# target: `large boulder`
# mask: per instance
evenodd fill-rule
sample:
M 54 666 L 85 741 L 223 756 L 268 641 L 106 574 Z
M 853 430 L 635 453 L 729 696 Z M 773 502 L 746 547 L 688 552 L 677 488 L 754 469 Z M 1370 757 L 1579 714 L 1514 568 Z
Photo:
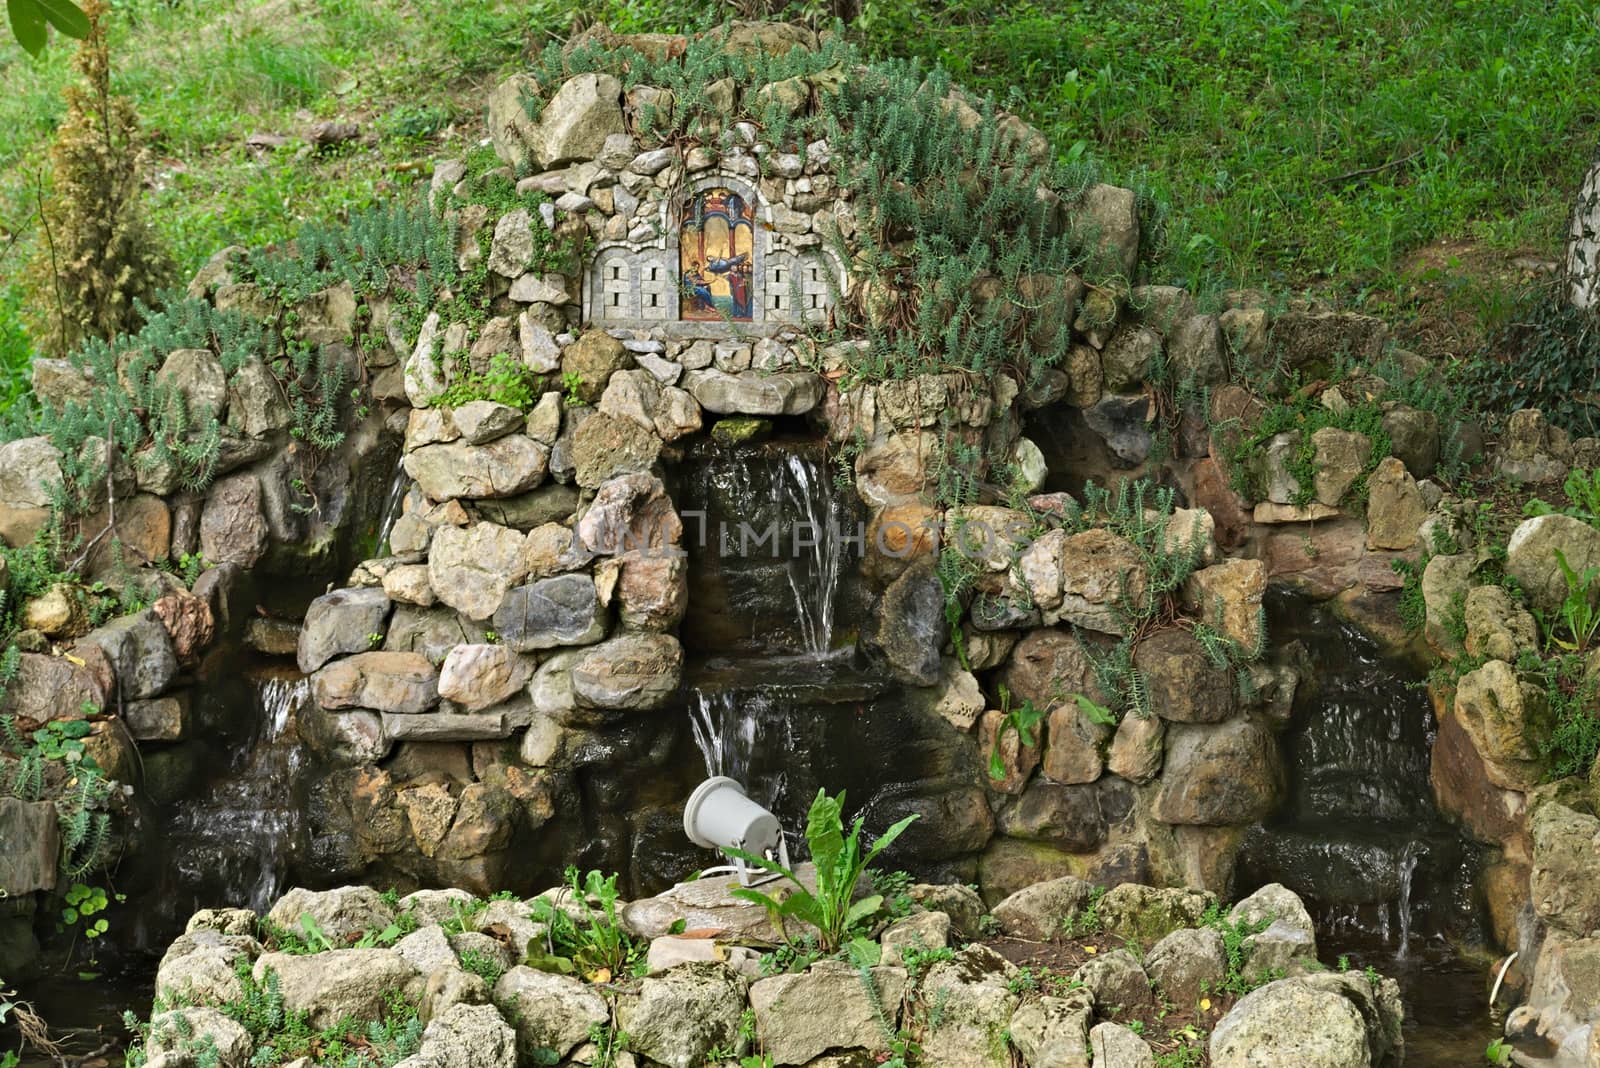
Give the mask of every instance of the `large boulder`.
M 509 590 L 525 577 L 528 565 L 524 534 L 492 523 L 481 522 L 465 528 L 445 526 L 435 532 L 428 563 L 430 583 L 441 601 L 474 620 L 488 620 L 500 608 Z
M 1038 539 L 1022 554 L 1013 572 L 1014 580 L 1042 612 L 1045 623 L 1067 622 L 1102 632 L 1121 634 L 1130 611 L 1135 611 L 1145 597 L 1148 579 L 1138 550 L 1131 543 L 1101 527 L 1071 535 L 1055 530 Z
M 670 1068 L 696 1068 L 711 1061 L 711 1050 L 732 1048 L 737 1042 L 744 1009 L 747 981 L 724 964 L 716 962 L 692 962 L 642 980 L 637 998 L 627 1000 L 619 1007 L 618 1024 L 629 1036 L 629 1050 Z
M 21 898 L 36 891 L 53 889 L 57 882 L 56 870 L 59 846 L 58 820 L 54 804 L 48 801 L 26 802 L 14 797 L 0 797 L 0 839 L 7 843 L 6 849 L 0 851 L 0 897 Z
M 364 886 L 348 886 L 325 891 L 315 891 L 302 888 L 292 889 L 275 903 L 266 918 L 278 927 L 294 932 L 301 930 L 302 916 L 309 915 L 316 925 L 331 941 L 340 942 L 369 931 L 381 931 L 394 921 L 394 912 L 375 889 Z
M 916 686 L 933 686 L 939 682 L 941 671 L 940 652 L 947 634 L 944 592 L 931 558 L 923 558 L 910 566 L 884 591 L 866 631 L 861 635 L 861 646 L 868 655 L 883 664 L 901 682 Z
M 1235 707 L 1235 688 L 1233 672 L 1212 662 L 1200 642 L 1186 629 L 1175 628 L 1155 633 L 1139 645 L 1135 656 L 1135 667 L 1144 673 L 1151 711 L 1162 719 L 1182 723 L 1215 723 L 1229 718 Z
M 196 1062 L 194 1054 L 199 1050 L 214 1050 L 208 1054 L 208 1063 L 220 1068 L 248 1068 L 254 1051 L 254 1042 L 246 1028 L 216 1008 L 204 1007 L 173 1008 L 153 1015 L 145 1048 L 148 1064 L 176 1068 Z
M 1570 569 L 1581 575 L 1588 566 L 1600 566 L 1600 531 L 1580 520 L 1562 514 L 1548 514 L 1524 520 L 1513 532 L 1507 543 L 1505 567 L 1507 575 L 1517 580 L 1533 607 L 1552 619 L 1557 617 L 1569 589 L 1556 554 L 1560 551 Z
M 549 468 L 550 447 L 522 434 L 509 434 L 480 445 L 459 441 L 424 446 L 406 454 L 404 461 L 405 471 L 432 501 L 512 497 L 535 488 L 542 482 Z
M 1301 979 L 1283 979 L 1263 986 L 1241 999 L 1213 1030 L 1208 1047 L 1213 1068 L 1263 1068 L 1268 1065 L 1294 1065 L 1298 1068 L 1368 1068 L 1374 1064 L 1365 1022 L 1355 1003 L 1339 993 L 1320 989 Z
M 364 1020 L 380 1018 L 396 993 L 420 993 L 421 976 L 396 950 L 383 948 L 351 948 L 306 955 L 271 952 L 258 957 L 253 969 L 255 982 L 264 983 L 268 974 L 276 974 L 286 1010 L 307 1013 L 313 1028 L 329 1027 L 347 1018 Z
M 936 964 L 923 979 L 922 994 L 929 1004 L 942 1004 L 945 1009 L 937 1028 L 927 1028 L 921 1039 L 925 1063 L 961 1068 L 1010 1068 L 1010 1050 L 997 1037 L 1008 1025 L 1020 999 L 1009 989 L 1018 969 L 990 948 L 975 944 L 957 953 L 954 959 Z
M 1533 853 L 1529 891 L 1535 911 L 1548 925 L 1576 936 L 1586 937 L 1600 930 L 1600 820 L 1552 801 L 1542 805 L 1534 812 L 1531 822 Z
M 1098 1012 L 1106 1016 L 1137 1013 L 1154 1007 L 1154 995 L 1147 975 L 1136 957 L 1126 949 L 1118 949 L 1090 958 L 1075 971 L 1072 978 L 1092 994 Z
M 614 373 L 631 366 L 634 360 L 622 343 L 600 329 L 590 329 L 562 351 L 561 368 L 564 377 L 571 376 L 568 380 L 576 394 L 584 403 L 593 404 L 601 400 Z
M 1314 478 L 1313 483 L 1315 499 L 1324 505 L 1336 507 L 1342 503 L 1346 494 L 1365 470 L 1372 453 L 1372 441 L 1367 435 L 1334 427 L 1322 427 L 1312 434 Z
M 493 627 L 506 647 L 521 652 L 591 644 L 606 636 L 606 612 L 600 603 L 593 578 L 583 574 L 565 574 L 510 589 L 492 618 Z
M 1182 593 L 1185 606 L 1198 612 L 1205 621 L 1248 650 L 1256 648 L 1262 637 L 1262 605 L 1267 583 L 1267 568 L 1261 560 L 1232 558 L 1195 572 L 1186 582 Z
M 297 662 L 302 673 L 311 674 L 335 657 L 371 649 L 371 635 L 383 633 L 392 602 L 380 587 L 340 589 L 315 599 L 307 609 L 298 641 Z
M 647 710 L 661 707 L 676 693 L 682 672 L 683 652 L 677 638 L 666 634 L 641 632 L 624 634 L 589 648 L 571 670 L 572 688 L 579 703 L 590 708 L 617 710 Z
M 1036 941 L 1051 941 L 1061 936 L 1069 922 L 1087 907 L 1092 899 L 1093 887 L 1081 879 L 1069 876 L 1030 885 L 1017 891 L 998 903 L 991 912 L 1003 932 L 1009 936 Z
M 10 441 L 0 445 L 0 537 L 15 546 L 29 543 L 49 519 L 53 489 L 62 482 L 61 455 L 46 436 L 38 436 Z
M 438 679 L 439 695 L 469 712 L 479 711 L 500 703 L 524 688 L 533 675 L 534 663 L 505 645 L 485 644 L 459 645 L 449 653 L 440 669 Z
M 650 471 L 662 449 L 662 441 L 656 434 L 627 419 L 619 419 L 600 412 L 585 417 L 571 434 L 570 453 L 574 479 L 581 488 L 596 489 L 615 475 Z M 557 441 L 556 455 L 562 451 L 563 441 Z M 567 433 L 564 429 L 562 439 L 566 439 Z
M 313 676 L 313 692 L 320 708 L 331 710 L 363 708 L 387 713 L 410 714 L 422 713 L 437 705 L 440 697 L 439 676 L 427 658 L 417 653 L 375 651 L 356 655 L 327 664 Z
M 253 567 L 266 552 L 270 528 L 262 511 L 262 495 L 259 477 L 251 472 L 242 472 L 217 481 L 210 491 L 200 521 L 200 550 L 206 560 L 213 563 L 233 563 L 245 568 Z
M 1164 937 L 1172 931 L 1198 924 L 1207 909 L 1215 904 L 1215 896 L 1208 892 L 1184 888 L 1161 888 L 1125 882 L 1107 892 L 1099 902 L 1098 912 L 1105 930 L 1120 937 L 1151 941 Z
M 1024 1004 L 1013 1014 L 1009 1029 L 1012 1042 L 1029 1068 L 1090 1068 L 1089 1027 L 1094 1017 L 1094 1000 L 1086 990 L 1071 990 L 1060 996 L 1044 996 Z
M 743 371 L 732 374 L 713 368 L 685 372 L 682 385 L 705 410 L 713 413 L 761 416 L 782 415 L 802 415 L 816 407 L 824 395 L 824 381 L 811 372 L 778 372 Z
M 1418 528 L 1426 517 L 1427 511 L 1415 480 L 1400 460 L 1391 456 L 1380 462 L 1369 477 L 1369 493 L 1367 505 L 1367 548 L 1374 550 L 1408 550 L 1416 544 Z
M 544 105 L 531 138 L 531 151 L 542 169 L 551 170 L 565 163 L 592 160 L 600 154 L 607 137 L 626 132 L 622 111 L 622 85 L 616 78 L 604 73 L 587 73 L 568 79 Z
M 156 696 L 172 684 L 178 675 L 179 663 L 168 631 L 157 614 L 148 610 L 114 620 L 91 632 L 82 639 L 80 643 L 99 647 L 110 662 L 124 698 L 137 700 Z
M 649 474 L 636 472 L 611 478 L 598 487 L 591 502 L 576 525 L 572 535 L 583 548 L 592 553 L 606 555 L 648 551 L 672 553 L 682 538 L 682 523 L 660 480 Z
M 1247 981 L 1257 981 L 1271 975 L 1292 974 L 1315 964 L 1317 957 L 1314 925 L 1301 899 L 1281 884 L 1273 883 L 1262 887 L 1235 905 L 1228 915 L 1232 923 L 1258 929 L 1243 940 L 1244 963 L 1243 974 Z
M 1464 603 L 1465 649 L 1470 656 L 1515 662 L 1522 652 L 1538 649 L 1538 632 L 1534 618 L 1510 592 L 1498 584 L 1489 584 L 1473 588 L 1467 592 Z
M 1216 725 L 1170 724 L 1167 735 L 1164 769 L 1151 813 L 1163 823 L 1213 826 L 1250 824 L 1268 815 L 1284 789 L 1284 773 L 1276 740 L 1264 729 L 1247 718 Z
M 1454 714 L 1483 760 L 1485 773 L 1492 784 L 1506 789 L 1527 790 L 1538 784 L 1544 772 L 1538 747 L 1548 731 L 1548 704 L 1538 684 L 1520 679 L 1511 664 L 1492 659 L 1459 679 L 1455 695 Z
M 1202 997 L 1218 990 L 1226 976 L 1228 964 L 1225 944 L 1221 933 L 1213 928 L 1181 928 L 1171 932 L 1154 945 L 1146 956 L 1144 966 L 1155 986 L 1165 1000 L 1180 1008 L 1186 1009 L 1197 1004 Z
M 610 1011 L 604 999 L 590 987 L 576 978 L 538 971 L 518 965 L 504 973 L 494 987 L 493 1002 L 516 1029 L 518 1051 L 524 1063 L 536 1063 L 531 1059 L 542 1051 L 553 1051 L 558 1058 L 564 1058 L 588 1039 L 591 1028 L 610 1023 Z
M 517 1068 L 516 1033 L 492 1005 L 456 1003 L 435 1014 L 424 1031 L 420 1047 L 415 1055 L 398 1063 L 397 1068 Z
M 171 944 L 159 964 L 155 981 L 156 996 L 175 1002 L 182 999 L 191 1004 L 223 1004 L 243 997 L 244 987 L 238 973 L 239 963 L 251 964 L 263 949 L 249 934 L 226 934 L 213 930 L 199 929 L 182 935 Z
M 1099 1068 L 1155 1068 L 1156 1064 L 1153 1052 L 1147 1043 L 1128 1027 L 1108 1021 L 1096 1025 L 1090 1032 L 1090 1053 L 1093 1064 Z

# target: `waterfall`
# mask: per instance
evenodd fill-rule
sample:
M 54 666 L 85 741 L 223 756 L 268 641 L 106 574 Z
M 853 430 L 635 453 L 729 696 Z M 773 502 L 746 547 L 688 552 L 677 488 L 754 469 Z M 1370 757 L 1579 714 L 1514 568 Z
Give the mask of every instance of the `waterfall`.
M 254 681 L 255 727 L 233 749 L 226 769 L 194 797 L 177 805 L 168 827 L 179 887 L 195 895 L 195 904 L 242 906 L 264 911 L 288 886 L 291 866 L 304 831 L 304 800 L 295 794 L 303 756 L 294 727 L 295 717 L 310 698 L 310 680 L 297 676 L 273 675 Z
M 375 554 L 381 555 L 387 552 L 389 538 L 395 524 L 402 513 L 402 508 L 406 492 L 410 481 L 404 470 L 402 457 L 396 462 L 396 468 L 386 495 L 384 509 L 380 520 L 377 539 L 374 550 Z
M 820 655 L 829 651 L 832 645 L 836 598 L 845 554 L 844 528 L 849 518 L 849 508 L 840 495 L 823 462 L 812 455 L 788 453 L 777 485 L 794 517 L 790 548 L 789 581 L 807 652 Z
M 1413 877 L 1419 862 L 1422 847 L 1416 842 L 1409 842 L 1405 848 L 1400 865 L 1397 904 L 1399 935 L 1399 941 L 1396 954 L 1397 958 L 1403 959 L 1407 957 L 1411 926 L 1411 897 Z

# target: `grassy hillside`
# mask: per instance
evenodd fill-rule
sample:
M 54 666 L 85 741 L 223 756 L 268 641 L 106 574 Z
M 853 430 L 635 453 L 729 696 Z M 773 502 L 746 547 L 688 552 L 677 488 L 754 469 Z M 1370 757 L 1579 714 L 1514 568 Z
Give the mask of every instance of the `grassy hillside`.
M 869 0 L 848 31 L 878 54 L 913 54 L 945 64 L 962 80 L 1017 107 L 1050 135 L 1061 152 L 1094 159 L 1108 179 L 1137 185 L 1170 207 L 1167 277 L 1189 285 L 1333 286 L 1347 299 L 1407 300 L 1407 274 L 1513 251 L 1552 256 L 1572 191 L 1594 149 L 1600 112 L 1600 10 L 1574 0 L 1419 5 L 1405 0 L 954 0 Z M 138 105 L 152 139 L 151 212 L 186 270 L 225 244 L 282 240 L 300 224 L 374 199 L 425 171 L 429 157 L 478 138 L 482 91 L 529 50 L 571 31 L 578 10 L 624 31 L 704 28 L 732 11 L 712 0 L 452 0 L 451 4 L 394 0 L 118 0 L 112 37 L 118 84 Z M 27 359 L 14 280 L 31 242 L 41 165 L 71 71 L 69 46 L 58 42 L 37 62 L 7 40 L 0 47 L 0 406 L 8 394 L 4 367 L 19 371 Z M 314 153 L 299 138 L 322 118 L 359 122 L 361 141 Z M 250 146 L 252 134 L 289 139 L 276 148 Z

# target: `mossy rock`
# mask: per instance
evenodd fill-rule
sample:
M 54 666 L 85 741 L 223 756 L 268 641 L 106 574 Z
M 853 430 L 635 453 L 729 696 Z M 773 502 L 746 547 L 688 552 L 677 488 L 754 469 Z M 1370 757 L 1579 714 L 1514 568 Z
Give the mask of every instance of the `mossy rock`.
M 771 437 L 774 429 L 771 419 L 755 417 L 733 417 L 720 420 L 712 427 L 711 438 L 719 444 L 729 446 L 753 443 L 765 440 Z

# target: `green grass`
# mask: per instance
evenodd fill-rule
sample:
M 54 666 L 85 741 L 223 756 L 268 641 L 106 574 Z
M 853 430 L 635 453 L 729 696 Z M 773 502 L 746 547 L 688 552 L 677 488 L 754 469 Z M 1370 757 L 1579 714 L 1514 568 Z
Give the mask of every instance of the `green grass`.
M 1600 28 L 1591 4 L 1568 0 L 1420 5 L 1407 0 L 981 0 L 871 0 L 847 31 L 875 54 L 914 55 L 946 64 L 960 80 L 1017 108 L 1051 137 L 1058 151 L 1095 159 L 1107 180 L 1134 185 L 1168 207 L 1166 259 L 1157 276 L 1204 290 L 1222 285 L 1333 286 L 1352 296 L 1394 279 L 1410 254 L 1440 240 L 1553 254 L 1572 192 L 1595 147 L 1600 86 L 1590 75 L 1600 57 Z M 186 271 L 226 244 L 282 241 L 307 220 L 333 218 L 410 183 L 436 154 L 461 154 L 480 138 L 484 94 L 497 78 L 582 19 L 602 19 L 621 32 L 706 28 L 733 11 L 715 0 L 461 0 L 447 4 L 381 0 L 230 0 L 116 0 L 112 38 L 116 85 L 136 102 L 151 137 L 151 215 Z M 5 369 L 19 362 L 16 298 L 2 294 L 29 251 L 38 178 L 72 70 L 70 45 L 58 41 L 37 61 L 7 41 L 0 48 L 0 408 L 6 403 Z M 370 138 L 336 153 L 310 154 L 297 141 L 271 152 L 252 152 L 243 142 L 252 132 L 295 136 L 319 118 L 354 119 Z
M 1594 151 L 1600 87 L 1590 75 L 1600 57 L 1600 29 L 1592 4 L 1568 0 L 1418 4 L 1410 0 L 1169 0 L 961 0 L 953 4 L 903 0 L 878 7 L 867 34 L 884 48 L 939 60 L 967 84 L 1011 99 L 1064 150 L 1082 139 L 1113 181 L 1134 181 L 1173 208 L 1171 276 L 1193 284 L 1210 272 L 1227 284 L 1299 284 L 1334 277 L 1346 282 L 1389 270 L 1413 250 L 1444 237 L 1552 253 L 1579 179 Z

